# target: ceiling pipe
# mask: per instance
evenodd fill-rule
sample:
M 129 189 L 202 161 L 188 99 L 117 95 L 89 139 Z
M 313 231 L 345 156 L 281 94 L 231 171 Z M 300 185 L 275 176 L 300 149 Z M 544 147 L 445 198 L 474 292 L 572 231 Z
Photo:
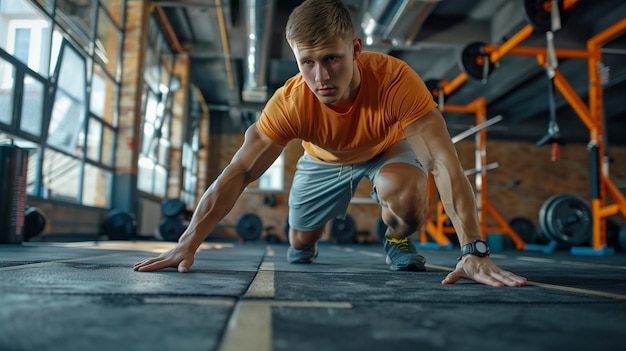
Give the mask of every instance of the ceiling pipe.
M 222 8 L 221 0 L 216 0 L 218 23 L 219 23 L 220 33 L 223 48 L 224 58 L 228 80 L 230 90 L 234 90 L 235 86 L 232 64 L 231 60 L 230 49 L 227 32 L 225 17 L 224 12 Z
M 268 94 L 267 77 L 269 54 L 270 37 L 272 32 L 272 24 L 274 8 L 274 0 L 245 0 L 245 14 L 246 32 L 247 36 L 246 41 L 246 55 L 244 61 L 244 80 L 242 92 L 242 100 L 248 102 L 266 102 Z
M 385 43 L 393 45 L 411 45 L 414 41 L 422 25 L 428 16 L 434 9 L 441 0 L 373 0 L 364 14 L 361 23 L 361 27 L 364 33 L 366 45 L 372 45 L 381 43 Z

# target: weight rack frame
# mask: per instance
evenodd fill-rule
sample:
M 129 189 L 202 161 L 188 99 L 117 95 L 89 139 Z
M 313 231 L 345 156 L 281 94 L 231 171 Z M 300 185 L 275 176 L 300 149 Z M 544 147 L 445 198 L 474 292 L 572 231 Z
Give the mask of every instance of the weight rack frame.
M 587 40 L 586 49 L 555 49 L 554 53 L 557 58 L 586 59 L 588 63 L 589 97 L 588 105 L 582 100 L 559 70 L 555 68 L 554 85 L 590 131 L 590 140 L 588 147 L 590 158 L 591 205 L 593 218 L 592 241 L 592 247 L 571 247 L 571 253 L 581 255 L 610 255 L 614 253 L 613 249 L 607 246 L 606 233 L 606 218 L 619 212 L 626 218 L 626 199 L 619 189 L 609 177 L 607 157 L 599 157 L 605 153 L 603 134 L 604 129 L 603 112 L 603 92 L 601 76 L 599 70 L 602 64 L 602 45 L 626 31 L 626 17 Z M 535 56 L 540 66 L 547 67 L 548 47 L 517 47 L 535 31 L 533 25 L 527 24 L 513 36 L 501 45 L 483 45 L 483 52 L 488 55 L 490 63 L 494 64 L 507 54 L 514 55 Z M 463 84 L 469 77 L 467 73 L 463 72 L 449 82 L 443 81 L 439 82 L 439 95 L 448 95 Z M 565 9 L 571 8 L 578 1 L 565 1 Z M 607 195 L 613 199 L 613 204 L 607 204 Z M 485 224 L 481 221 L 481 231 L 485 234 Z

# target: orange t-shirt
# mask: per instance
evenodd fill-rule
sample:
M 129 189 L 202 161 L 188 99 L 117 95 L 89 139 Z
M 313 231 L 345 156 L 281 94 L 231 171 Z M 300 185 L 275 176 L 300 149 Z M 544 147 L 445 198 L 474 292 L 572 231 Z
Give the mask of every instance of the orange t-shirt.
M 357 96 L 348 112 L 338 113 L 319 101 L 307 85 L 300 73 L 288 80 L 285 85 L 277 90 L 266 105 L 256 124 L 259 130 L 272 140 L 284 146 L 293 139 L 301 139 L 303 147 L 310 157 L 316 160 L 343 165 L 364 163 L 379 154 L 398 141 L 404 139 L 403 128 L 420 118 L 436 106 L 431 94 L 418 74 L 403 61 L 388 55 L 371 52 L 362 52 L 357 61 L 361 76 L 361 85 Z

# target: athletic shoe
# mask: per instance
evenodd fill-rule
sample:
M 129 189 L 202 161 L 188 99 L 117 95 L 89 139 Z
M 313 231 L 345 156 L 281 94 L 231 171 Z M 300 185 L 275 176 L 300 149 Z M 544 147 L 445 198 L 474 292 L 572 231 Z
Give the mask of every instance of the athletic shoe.
M 390 265 L 390 269 L 396 271 L 425 271 L 425 259 L 422 255 L 418 254 L 414 245 L 409 238 L 399 239 L 385 237 L 384 248 L 386 252 L 386 262 Z
M 308 249 L 299 250 L 295 249 L 290 245 L 287 251 L 287 261 L 290 263 L 311 263 L 315 260 L 318 255 L 317 242 L 314 246 Z

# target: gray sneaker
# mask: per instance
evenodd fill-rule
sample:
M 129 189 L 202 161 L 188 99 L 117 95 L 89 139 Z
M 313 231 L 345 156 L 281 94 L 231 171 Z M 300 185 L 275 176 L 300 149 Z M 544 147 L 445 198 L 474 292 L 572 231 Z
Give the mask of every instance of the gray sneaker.
M 295 249 L 290 245 L 287 251 L 287 261 L 290 263 L 311 263 L 315 260 L 318 255 L 317 242 L 312 248 L 300 250 Z
M 396 271 L 425 271 L 425 259 L 422 255 L 418 254 L 414 245 L 409 238 L 399 239 L 385 237 L 384 248 L 386 252 L 386 262 L 390 265 L 390 269 Z

